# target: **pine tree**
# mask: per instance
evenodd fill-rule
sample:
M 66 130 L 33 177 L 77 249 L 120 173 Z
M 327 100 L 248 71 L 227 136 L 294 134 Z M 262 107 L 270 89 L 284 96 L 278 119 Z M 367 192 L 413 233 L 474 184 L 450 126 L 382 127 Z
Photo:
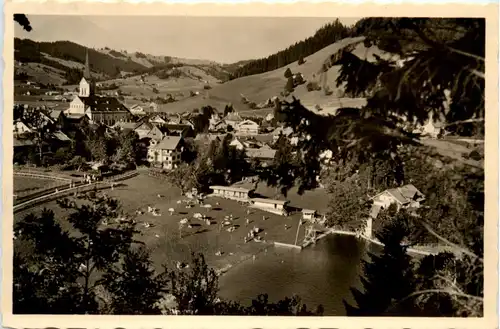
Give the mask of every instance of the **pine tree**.
M 102 281 L 104 286 L 111 296 L 109 305 L 107 305 L 110 314 L 143 315 L 150 315 L 161 314 L 158 303 L 163 297 L 167 290 L 167 278 L 166 273 L 157 274 L 152 266 L 150 259 L 145 249 L 142 248 L 137 250 L 130 249 L 125 254 L 122 265 L 116 268 L 110 268 L 105 274 Z
M 15 225 L 16 238 L 33 247 L 28 256 L 15 258 L 23 275 L 14 278 L 14 308 L 20 312 L 64 314 L 93 314 L 100 313 L 96 289 L 101 283 L 97 278 L 97 272 L 105 272 L 121 260 L 122 256 L 129 250 L 133 242 L 133 236 L 136 232 L 134 224 L 130 221 L 118 223 L 112 226 L 103 224 L 114 222 L 120 215 L 117 201 L 90 193 L 83 202 L 77 205 L 75 201 L 67 199 L 57 202 L 63 208 L 72 211 L 66 219 L 78 234 L 71 235 L 61 228 L 60 224 L 56 222 L 52 211 L 43 211 L 41 216 L 29 215 Z M 25 299 L 26 288 L 33 288 L 37 303 Z M 27 309 L 25 305 L 40 306 L 40 308 Z
M 285 91 L 289 93 L 293 92 L 294 90 L 294 83 L 293 78 L 294 77 L 290 76 L 287 81 L 287 82 L 285 86 Z
M 284 77 L 288 79 L 293 76 L 292 72 L 291 72 L 290 68 L 287 68 L 284 73 Z
M 406 247 L 401 245 L 402 240 L 408 233 L 404 227 L 395 222 L 385 228 L 377 237 L 384 245 L 381 255 L 371 253 L 369 261 L 363 261 L 364 276 L 361 280 L 363 287 L 363 292 L 355 288 L 350 288 L 356 302 L 356 306 L 352 306 L 344 300 L 344 303 L 348 316 L 376 316 L 391 315 L 408 316 L 412 313 L 411 301 L 405 300 L 414 290 L 415 282 L 412 270 L 412 265 L 410 256 L 406 254 Z

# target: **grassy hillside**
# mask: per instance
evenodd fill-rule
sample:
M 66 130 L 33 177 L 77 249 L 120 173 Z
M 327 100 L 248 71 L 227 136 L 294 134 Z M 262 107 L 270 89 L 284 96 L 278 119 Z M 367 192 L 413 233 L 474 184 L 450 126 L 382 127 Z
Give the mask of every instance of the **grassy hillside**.
M 14 38 L 15 53 L 14 57 L 17 62 L 24 64 L 23 67 L 17 66 L 17 71 L 26 73 L 34 81 L 45 83 L 39 80 L 44 71 L 41 65 L 45 68 L 50 67 L 59 70 L 55 75 L 50 74 L 49 80 L 62 84 L 67 82 L 74 83 L 79 79 L 74 70 L 82 71 L 84 66 L 86 51 L 88 50 L 91 72 L 96 79 L 101 81 L 113 79 L 124 75 L 129 76 L 143 74 L 152 74 L 164 79 L 168 80 L 164 73 L 166 65 L 174 66 L 186 72 L 184 78 L 193 80 L 193 84 L 200 85 L 200 83 L 215 83 L 220 80 L 227 80 L 229 76 L 228 70 L 215 62 L 195 59 L 187 59 L 164 56 L 156 56 L 139 52 L 129 53 L 122 51 L 118 51 L 107 48 L 99 49 L 93 49 L 68 41 L 46 42 L 37 42 L 27 39 Z M 40 64 L 40 70 L 33 64 Z
M 338 75 L 338 66 L 330 67 L 323 78 L 320 73 L 324 64 L 329 62 L 332 55 L 350 45 L 354 47 L 352 53 L 361 58 L 373 60 L 373 54 L 383 55 L 381 51 L 375 47 L 366 48 L 363 44 L 364 37 L 346 38 L 326 47 L 315 53 L 305 58 L 305 64 L 299 65 L 297 61 L 279 69 L 264 73 L 235 79 L 225 83 L 214 86 L 209 90 L 203 90 L 198 96 L 192 97 L 173 103 L 162 105 L 161 110 L 169 112 L 179 112 L 209 105 L 221 109 L 230 102 L 240 112 L 253 111 L 262 115 L 271 110 L 252 110 L 247 104 L 243 104 L 241 100 L 243 94 L 251 102 L 258 104 L 280 94 L 284 89 L 287 80 L 284 76 L 284 72 L 288 67 L 294 73 L 301 73 L 304 77 L 306 83 L 296 87 L 294 92 L 288 97 L 294 96 L 310 107 L 318 105 L 324 108 L 333 108 L 341 106 L 358 106 L 364 104 L 364 99 L 353 99 L 339 98 L 335 81 Z M 308 91 L 306 87 L 308 81 L 316 81 L 321 85 L 325 80 L 328 87 L 333 91 L 333 95 L 325 95 L 324 91 Z

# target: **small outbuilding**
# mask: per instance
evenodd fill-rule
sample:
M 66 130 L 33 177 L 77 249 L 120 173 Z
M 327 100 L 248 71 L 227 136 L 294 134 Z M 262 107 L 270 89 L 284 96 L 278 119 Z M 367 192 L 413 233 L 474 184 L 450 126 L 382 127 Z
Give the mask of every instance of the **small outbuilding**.
M 316 217 L 317 213 L 315 210 L 307 209 L 302 209 L 302 215 L 303 219 L 308 220 L 312 220 Z
M 251 198 L 250 202 L 252 206 L 253 207 L 280 215 L 285 215 L 288 213 L 287 208 L 289 201 L 285 200 L 279 200 L 259 198 Z

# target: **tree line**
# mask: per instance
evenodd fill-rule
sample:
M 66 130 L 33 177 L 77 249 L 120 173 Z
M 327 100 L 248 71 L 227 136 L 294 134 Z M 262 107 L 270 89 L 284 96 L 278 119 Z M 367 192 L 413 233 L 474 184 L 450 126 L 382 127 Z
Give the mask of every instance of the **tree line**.
M 43 42 L 38 42 L 27 39 L 14 38 L 14 47 L 15 51 L 14 56 L 15 60 L 23 62 L 32 62 L 45 64 L 67 71 L 71 68 L 46 58 L 41 53 L 45 53 L 51 56 L 84 64 L 85 62 L 86 51 L 88 50 L 91 69 L 93 71 L 98 72 L 110 77 L 115 77 L 117 74 L 117 66 L 119 71 L 132 72 L 141 72 L 147 68 L 129 59 L 116 58 L 90 48 L 85 47 L 69 41 Z
M 234 73 L 232 73 L 231 79 L 262 73 L 280 68 L 293 62 L 298 61 L 330 45 L 335 42 L 347 37 L 351 36 L 351 32 L 349 28 L 345 26 L 337 19 L 333 22 L 327 24 L 319 29 L 313 36 L 292 45 L 286 49 L 278 52 L 265 58 L 254 60 L 244 64 L 236 69 Z
M 15 151 L 14 156 L 14 162 L 21 164 L 29 163 L 41 166 L 59 166 L 63 169 L 72 170 L 80 170 L 86 168 L 86 161 L 97 161 L 107 164 L 114 164 L 126 167 L 134 167 L 142 163 L 146 153 L 146 146 L 140 142 L 137 133 L 130 129 L 123 129 L 117 128 L 107 131 L 105 126 L 88 124 L 84 122 L 77 124 L 72 124 L 65 121 L 53 123 L 48 122 L 45 114 L 40 111 L 20 106 L 14 106 L 14 118 L 22 120 L 33 128 L 33 132 L 23 135 L 18 138 L 34 141 L 34 148 L 29 148 L 24 151 Z M 51 138 L 52 133 L 58 130 L 59 127 L 65 132 L 72 141 L 68 144 L 55 143 Z

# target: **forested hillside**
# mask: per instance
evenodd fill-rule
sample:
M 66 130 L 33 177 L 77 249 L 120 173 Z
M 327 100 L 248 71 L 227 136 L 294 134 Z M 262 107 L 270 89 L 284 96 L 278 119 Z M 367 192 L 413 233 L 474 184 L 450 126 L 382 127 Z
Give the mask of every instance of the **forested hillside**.
M 61 77 L 65 79 L 67 84 L 76 84 L 81 77 L 81 68 L 85 62 L 86 50 L 88 50 L 90 66 L 94 76 L 102 80 L 106 80 L 123 76 L 124 74 L 128 76 L 142 74 L 155 75 L 161 79 L 176 78 L 180 70 L 172 73 L 172 69 L 187 67 L 186 69 L 201 70 L 211 78 L 202 80 L 213 80 L 212 77 L 219 81 L 228 81 L 230 74 L 228 68 L 224 68 L 219 64 L 208 61 L 177 58 L 166 56 L 155 56 L 139 52 L 129 53 L 125 51 L 118 51 L 107 48 L 97 49 L 90 48 L 68 41 L 44 42 L 37 42 L 27 39 L 14 38 L 14 58 L 17 62 L 42 64 L 64 72 Z
M 313 36 L 292 45 L 286 49 L 278 52 L 265 58 L 251 61 L 236 69 L 232 76 L 233 79 L 245 76 L 267 72 L 283 67 L 293 62 L 301 60 L 310 55 L 344 38 L 351 36 L 351 29 L 345 26 L 337 19 L 332 23 L 326 25 L 318 30 Z
M 52 57 L 68 60 L 80 63 L 85 63 L 86 47 L 69 41 L 45 42 L 37 42 L 27 39 L 23 39 L 15 38 L 14 43 L 14 60 L 22 62 L 31 62 L 44 64 L 67 71 L 69 70 L 67 66 L 61 64 L 56 61 L 47 58 L 46 54 Z M 147 68 L 146 67 L 133 61 L 116 58 L 102 53 L 93 49 L 88 48 L 89 58 L 91 65 L 91 70 L 109 76 L 116 76 L 120 71 L 131 72 L 139 72 Z

